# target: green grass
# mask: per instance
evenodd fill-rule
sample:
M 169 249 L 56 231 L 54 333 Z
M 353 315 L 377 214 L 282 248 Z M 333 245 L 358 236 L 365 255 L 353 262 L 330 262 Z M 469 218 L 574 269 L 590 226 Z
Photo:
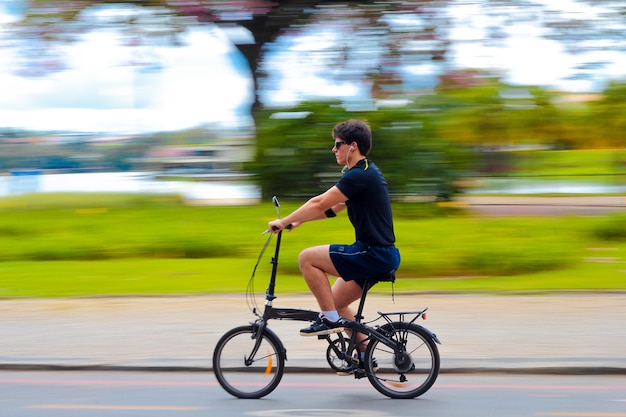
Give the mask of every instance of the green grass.
M 542 177 L 568 177 L 568 180 L 582 180 L 591 181 L 598 180 L 603 181 L 620 179 L 617 177 L 607 178 L 615 175 L 626 176 L 626 149 L 586 149 L 581 150 L 541 151 L 527 151 L 515 153 L 515 174 Z M 622 183 L 626 181 L 626 177 L 622 177 Z
M 38 195 L 0 200 L 0 297 L 45 297 L 126 294 L 189 294 L 244 291 L 266 237 L 260 234 L 276 213 L 270 203 L 238 207 L 188 207 L 175 197 L 83 195 Z M 403 257 L 395 291 L 529 291 L 626 290 L 626 214 L 570 217 L 475 217 L 454 209 L 415 204 L 394 204 L 397 239 Z M 296 256 L 304 247 L 331 242 L 352 242 L 353 232 L 344 214 L 335 219 L 308 224 L 283 235 L 278 293 L 307 291 L 297 267 Z M 270 268 L 271 246 L 258 266 L 255 289 L 264 292 Z M 286 214 L 295 208 L 295 204 L 283 203 L 282 212 Z
M 245 291 L 255 260 L 216 259 L 200 260 L 162 260 L 128 259 L 124 260 L 102 261 L 14 262 L 0 263 L 0 273 L 3 277 L 0 288 L 0 294 L 4 297 L 53 297 L 107 295 L 236 293 Z M 626 290 L 626 271 L 623 266 L 606 263 L 587 263 L 581 261 L 570 268 L 536 273 L 506 276 L 468 276 L 412 278 L 403 275 L 396 281 L 394 289 L 398 292 L 488 292 L 492 291 L 531 292 L 609 290 Z M 276 294 L 308 291 L 300 275 L 280 274 Z M 257 293 L 263 293 L 266 287 L 269 269 L 260 267 L 256 275 L 254 287 Z M 375 287 L 374 292 L 389 292 L 391 288 L 386 282 Z
M 569 185 L 576 185 L 569 190 L 577 188 L 582 191 L 581 185 L 593 186 L 598 190 L 604 189 L 604 195 L 619 195 L 619 188 L 626 186 L 626 148 L 620 149 L 593 149 L 571 150 L 532 150 L 505 152 L 491 156 L 491 158 L 500 158 L 504 170 L 492 173 L 485 173 L 476 177 L 470 176 L 464 180 L 467 187 L 482 189 L 481 193 L 485 195 L 502 195 L 509 188 L 524 186 L 532 193 L 533 186 L 548 185 L 548 189 L 556 190 Z M 543 196 L 558 196 L 564 194 L 553 192 L 542 192 Z M 578 195 L 591 195 L 582 192 Z M 569 197 L 576 195 L 568 192 Z M 539 195 L 536 191 L 533 195 Z M 594 192 L 592 195 L 600 195 Z

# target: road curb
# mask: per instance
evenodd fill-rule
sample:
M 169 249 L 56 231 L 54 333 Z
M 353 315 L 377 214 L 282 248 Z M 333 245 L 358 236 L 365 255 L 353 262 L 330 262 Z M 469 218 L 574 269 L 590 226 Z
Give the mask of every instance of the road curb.
M 497 374 L 526 374 L 549 375 L 626 375 L 626 367 L 600 366 L 557 366 L 513 368 L 509 367 L 444 367 L 440 368 L 440 374 L 470 374 L 477 373 L 484 374 L 488 373 Z M 0 364 L 0 371 L 34 371 L 57 372 L 80 371 L 125 372 L 169 372 L 176 373 L 213 372 L 212 367 L 187 366 L 144 366 L 122 365 L 65 365 L 43 364 Z M 335 373 L 329 367 L 308 366 L 285 366 L 285 373 Z

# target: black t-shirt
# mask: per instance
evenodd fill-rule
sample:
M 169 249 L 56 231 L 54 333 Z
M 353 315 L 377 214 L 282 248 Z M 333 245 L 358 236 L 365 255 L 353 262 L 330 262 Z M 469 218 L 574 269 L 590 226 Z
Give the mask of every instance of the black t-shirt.
M 336 185 L 341 192 L 348 198 L 346 203 L 349 218 L 355 229 L 356 240 L 372 246 L 390 246 L 394 244 L 395 240 L 391 207 L 387 183 L 382 173 L 373 162 L 364 159 L 360 161 L 343 175 Z

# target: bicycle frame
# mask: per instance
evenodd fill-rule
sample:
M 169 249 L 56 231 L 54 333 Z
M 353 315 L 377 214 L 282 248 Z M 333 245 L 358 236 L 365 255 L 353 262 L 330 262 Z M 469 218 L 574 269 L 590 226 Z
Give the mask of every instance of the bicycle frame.
M 319 313 L 313 310 L 290 308 L 274 308 L 273 301 L 277 298 L 275 292 L 278 263 L 282 234 L 282 230 L 277 233 L 277 237 L 274 254 L 271 260 L 272 267 L 268 286 L 265 295 L 264 313 L 260 316 L 254 308 L 253 312 L 259 319 L 252 324 L 256 327 L 256 334 L 261 334 L 265 330 L 275 335 L 268 327 L 268 321 L 272 319 L 306 321 L 315 321 Z M 377 330 L 360 322 L 362 318 L 362 314 L 367 293 L 378 281 L 366 280 L 360 301 L 355 320 L 341 319 L 344 327 L 350 330 L 350 335 L 347 352 L 339 351 L 333 344 L 328 334 L 317 338 L 327 340 L 337 355 L 339 359 L 353 362 L 357 361 L 351 355 L 357 347 L 356 334 L 360 333 L 364 334 L 369 338 L 375 339 L 393 349 L 399 358 L 403 355 L 402 344 L 386 336 Z M 427 309 L 412 311 L 385 313 L 377 312 L 386 322 L 393 325 L 394 321 L 388 317 L 394 315 L 399 315 L 397 322 L 403 322 L 405 314 L 415 315 L 409 323 L 414 323 Z M 247 361 L 253 361 L 262 338 L 257 338 L 257 342 Z M 427 329 L 422 327 L 437 344 L 441 343 L 435 334 Z M 342 341 L 346 339 L 340 332 L 338 338 Z M 281 341 L 281 350 L 286 354 L 286 350 Z

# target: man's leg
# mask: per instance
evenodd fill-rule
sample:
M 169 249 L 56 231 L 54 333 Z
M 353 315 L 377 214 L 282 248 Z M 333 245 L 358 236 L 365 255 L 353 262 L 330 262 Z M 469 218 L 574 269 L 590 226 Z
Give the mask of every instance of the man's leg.
M 362 294 L 362 288 L 354 281 L 346 281 L 339 277 L 332 286 L 332 292 L 335 304 L 340 316 L 350 320 L 354 320 L 356 312 L 350 307 L 352 303 L 360 299 Z M 357 336 L 357 341 L 360 351 L 364 351 L 367 345 L 362 343 L 366 336 L 360 333 Z M 346 329 L 348 333 L 350 332 Z
M 337 310 L 327 275 L 337 276 L 338 274 L 330 257 L 329 250 L 329 245 L 323 245 L 304 249 L 299 255 L 298 260 L 300 270 L 306 282 L 317 301 L 322 311 L 332 311 Z
M 340 315 L 345 318 L 350 320 L 354 320 L 356 312 L 350 307 L 352 303 L 361 298 L 362 288 L 354 281 L 345 281 L 343 278 L 339 277 L 332 286 L 332 293 L 336 308 Z

